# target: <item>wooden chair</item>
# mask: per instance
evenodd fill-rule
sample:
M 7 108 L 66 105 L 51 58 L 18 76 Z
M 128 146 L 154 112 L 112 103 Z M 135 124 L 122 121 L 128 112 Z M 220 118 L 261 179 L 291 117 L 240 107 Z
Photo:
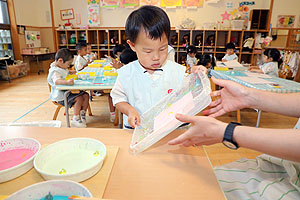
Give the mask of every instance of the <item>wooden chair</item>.
M 56 120 L 59 112 L 62 107 L 64 107 L 64 106 L 55 101 L 52 101 L 53 104 L 57 106 L 57 107 L 54 114 L 53 119 L 54 120 Z M 92 116 L 92 112 L 90 107 L 90 103 L 88 106 L 88 112 L 89 116 Z M 51 94 L 51 86 L 52 85 L 48 84 L 49 90 Z

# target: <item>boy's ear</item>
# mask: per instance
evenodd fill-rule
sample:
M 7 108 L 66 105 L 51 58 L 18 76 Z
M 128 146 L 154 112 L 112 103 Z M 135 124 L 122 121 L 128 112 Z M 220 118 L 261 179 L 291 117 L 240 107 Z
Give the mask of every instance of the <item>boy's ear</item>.
M 135 46 L 134 43 L 129 40 L 127 40 L 127 42 L 131 49 L 135 52 L 136 52 Z
M 63 59 L 61 58 L 60 58 L 56 61 L 62 64 L 64 63 Z

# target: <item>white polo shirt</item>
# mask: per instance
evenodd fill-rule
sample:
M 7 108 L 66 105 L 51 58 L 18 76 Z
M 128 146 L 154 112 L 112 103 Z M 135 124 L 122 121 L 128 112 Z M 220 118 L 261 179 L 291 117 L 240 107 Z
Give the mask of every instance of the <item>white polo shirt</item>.
M 276 62 L 267 62 L 269 63 L 264 63 L 264 64 L 259 66 L 259 68 L 264 72 L 262 73 L 267 74 L 271 76 L 278 77 L 278 63 Z
M 224 59 L 228 61 L 234 60 L 238 60 L 238 57 L 235 53 L 231 55 L 225 54 L 225 56 L 221 59 Z
M 124 66 L 118 70 L 118 77 L 114 86 L 110 94 L 112 98 L 114 107 L 118 103 L 122 102 L 126 102 L 135 108 L 140 116 L 173 90 L 180 86 L 185 75 L 185 67 L 173 61 L 167 60 L 163 66 L 152 74 L 149 74 L 140 64 L 138 60 L 136 60 Z M 125 127 L 130 126 L 128 122 L 128 117 L 124 114 L 123 121 Z

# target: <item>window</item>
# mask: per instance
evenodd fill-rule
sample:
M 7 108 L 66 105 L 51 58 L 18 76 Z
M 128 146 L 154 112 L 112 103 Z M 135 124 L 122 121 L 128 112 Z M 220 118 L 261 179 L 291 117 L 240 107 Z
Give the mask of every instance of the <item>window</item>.
M 8 12 L 7 4 L 6 0 L 0 0 L 0 24 L 10 24 Z

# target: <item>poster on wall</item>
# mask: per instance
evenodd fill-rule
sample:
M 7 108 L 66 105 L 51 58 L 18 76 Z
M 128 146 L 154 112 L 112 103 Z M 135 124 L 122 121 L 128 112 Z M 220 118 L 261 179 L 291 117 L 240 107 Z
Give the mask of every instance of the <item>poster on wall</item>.
M 140 0 L 140 4 L 141 6 L 146 5 L 151 5 L 160 7 L 160 0 Z
M 72 9 L 63 9 L 65 10 L 60 10 L 61 21 L 62 20 L 68 20 L 68 21 L 75 18 L 74 15 L 74 10 Z
M 293 28 L 295 24 L 295 20 L 296 16 L 294 15 L 278 15 L 277 20 L 277 27 L 280 28 Z
M 161 7 L 180 7 L 182 5 L 181 0 L 161 0 Z
M 100 2 L 100 0 L 87 0 L 87 4 L 89 5 L 90 4 L 99 4 Z
M 41 47 L 41 42 L 40 31 L 25 31 L 25 35 L 26 47 L 31 48 L 37 47 Z
M 135 7 L 139 6 L 139 0 L 120 0 L 120 7 Z
M 184 4 L 183 6 L 188 7 L 203 7 L 203 0 L 184 0 L 183 3 L 184 1 L 183 5 Z
M 99 4 L 91 4 L 89 5 L 88 6 L 88 25 L 91 26 L 100 26 L 100 9 Z
M 116 8 L 120 7 L 120 0 L 101 0 L 100 2 L 100 6 L 104 8 Z

